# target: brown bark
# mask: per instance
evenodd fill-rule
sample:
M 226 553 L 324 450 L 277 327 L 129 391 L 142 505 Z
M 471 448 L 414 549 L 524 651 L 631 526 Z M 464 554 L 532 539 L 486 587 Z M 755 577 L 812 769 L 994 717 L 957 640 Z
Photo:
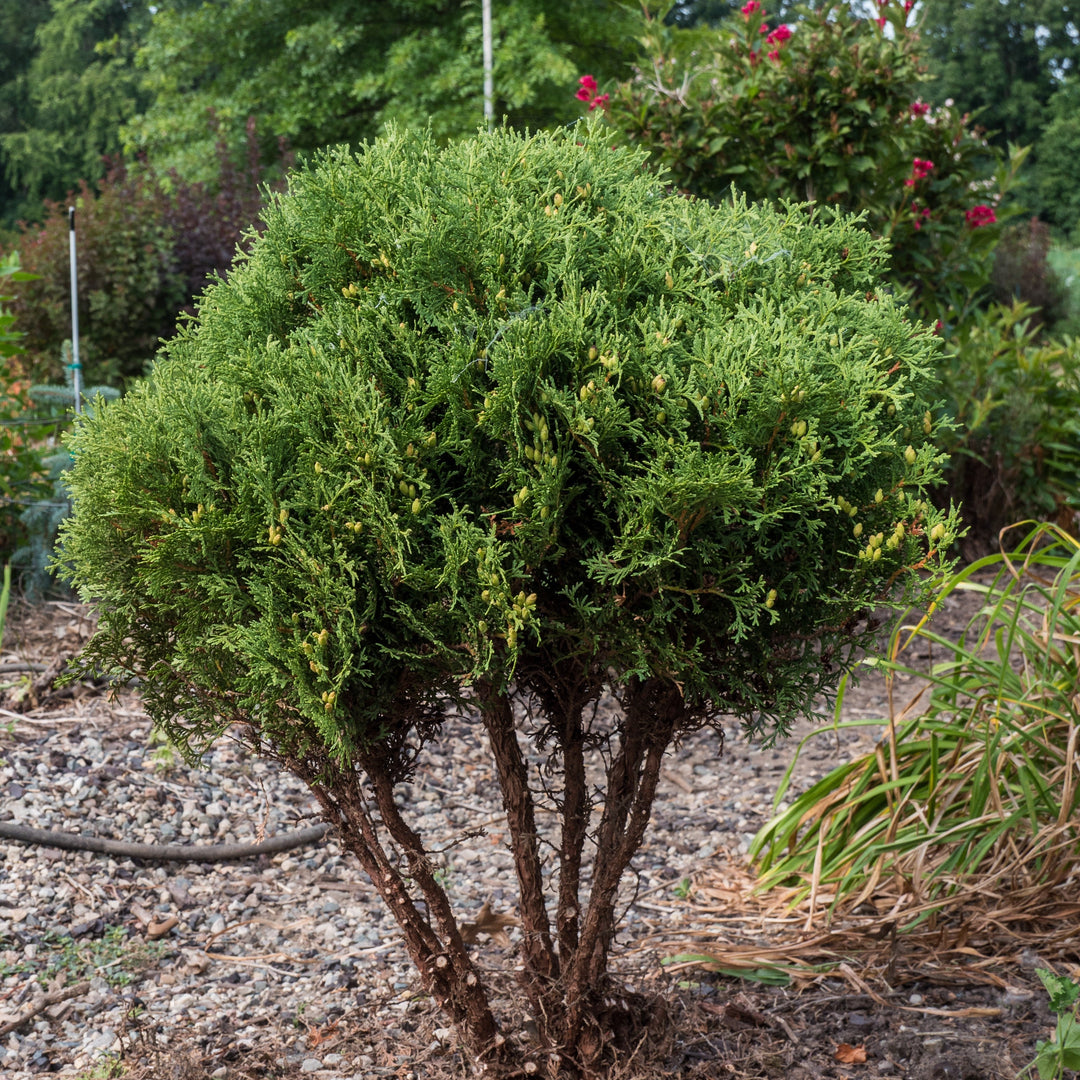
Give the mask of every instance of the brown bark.
M 651 679 L 628 688 L 619 750 L 608 771 L 608 787 L 599 832 L 592 887 L 573 964 L 564 974 L 566 1011 L 565 1041 L 568 1046 L 578 1045 L 601 988 L 615 927 L 615 902 L 621 878 L 641 844 L 655 796 L 663 754 L 671 741 L 682 707 L 677 689 Z
M 374 760 L 363 763 L 373 784 L 381 823 L 404 853 L 411 877 L 419 886 L 436 925 L 421 912 L 380 837 L 378 821 L 362 795 L 358 774 L 334 770 L 330 778 L 309 776 L 292 764 L 292 768 L 308 782 L 329 821 L 339 829 L 342 844 L 355 855 L 399 925 L 410 955 L 421 976 L 424 987 L 458 1027 L 478 1058 L 490 1060 L 498 1056 L 502 1042 L 483 983 L 468 955 L 446 894 L 436 881 L 427 855 L 414 831 L 404 821 L 394 802 L 392 781 Z
M 580 876 L 582 857 L 592 803 L 588 795 L 584 755 L 584 736 L 579 715 L 567 718 L 563 739 L 564 787 L 561 808 L 561 834 L 558 902 L 556 920 L 559 959 L 564 968 L 571 963 L 579 945 L 580 909 Z
M 495 761 L 506 815 L 519 890 L 519 916 L 522 933 L 527 990 L 539 1024 L 549 1012 L 551 988 L 558 975 L 558 960 L 553 949 L 549 916 L 544 898 L 544 888 L 532 794 L 529 788 L 528 773 L 514 727 L 514 720 L 508 697 L 486 683 L 479 688 L 481 712 Z

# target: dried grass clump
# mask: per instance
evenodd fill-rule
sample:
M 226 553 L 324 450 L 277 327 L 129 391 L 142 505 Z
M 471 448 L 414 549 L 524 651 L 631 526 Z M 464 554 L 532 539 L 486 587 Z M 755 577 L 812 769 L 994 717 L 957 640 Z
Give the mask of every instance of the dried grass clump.
M 896 931 L 933 930 L 959 918 L 971 932 L 1002 931 L 1025 933 L 1036 923 L 1053 922 L 1056 935 L 1075 931 L 1080 904 L 1076 904 L 1080 867 L 1080 543 L 1053 525 L 1035 528 L 1014 552 L 981 559 L 947 581 L 938 601 L 956 588 L 983 593 L 984 605 L 956 641 L 933 631 L 926 616 L 913 627 L 900 625 L 893 633 L 887 658 L 876 662 L 886 673 L 890 704 L 886 733 L 873 752 L 833 770 L 760 831 L 751 851 L 760 871 L 759 885 L 790 907 L 803 906 L 809 925 L 823 909 L 832 917 L 870 914 Z M 900 712 L 892 707 L 892 681 L 897 672 L 919 676 L 928 683 Z M 919 639 L 943 658 L 927 674 L 904 665 L 903 654 Z M 992 583 L 980 584 L 975 577 L 996 568 Z M 776 799 L 784 797 L 790 769 Z

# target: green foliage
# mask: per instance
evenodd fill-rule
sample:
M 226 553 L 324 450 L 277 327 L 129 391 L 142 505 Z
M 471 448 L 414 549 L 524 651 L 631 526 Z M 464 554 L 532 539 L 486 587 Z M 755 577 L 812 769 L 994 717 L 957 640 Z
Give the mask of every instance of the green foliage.
M 1048 107 L 1051 119 L 1040 135 L 1036 148 L 1037 157 L 1035 167 L 1036 200 L 1041 216 L 1067 235 L 1072 234 L 1080 242 L 1080 77 L 1074 75 L 1072 80 L 1056 91 Z
M 1078 9 L 1075 3 L 1046 0 L 939 0 L 927 5 L 922 25 L 930 67 L 937 77 L 927 91 L 938 104 L 952 98 L 963 112 L 978 112 L 978 122 L 994 134 L 995 141 L 1003 147 L 1008 143 L 1031 145 L 1038 142 L 1048 118 L 1048 105 L 1064 77 L 1074 78 L 1080 58 L 1080 39 L 1077 35 Z
M 1038 1072 L 1039 1080 L 1062 1080 L 1066 1070 L 1080 1071 L 1080 1021 L 1077 1016 L 1076 1005 L 1080 992 L 1080 984 L 1045 969 L 1039 969 L 1036 973 L 1049 995 L 1051 1008 L 1057 1015 L 1056 1030 L 1051 1040 L 1038 1042 L 1036 1059 L 1023 1072 L 1029 1076 L 1033 1070 Z
M 896 0 L 879 8 L 892 30 L 888 34 L 873 20 L 855 19 L 843 4 L 796 8 L 797 23 L 778 26 L 761 6 L 726 23 L 720 31 L 681 30 L 655 18 L 645 24 L 643 42 L 649 61 L 614 93 L 608 113 L 632 143 L 646 147 L 679 188 L 716 201 L 734 185 L 753 199 L 807 198 L 866 214 L 867 226 L 893 244 L 890 280 L 912 292 L 921 317 L 949 325 L 963 317 L 988 283 L 1003 194 L 1013 183 L 1024 154 L 1013 150 L 1006 161 L 973 132 L 955 108 L 930 109 L 918 100 L 926 81 L 916 32 L 907 27 L 908 14 Z
M 30 110 L 27 73 L 35 54 L 34 39 L 38 27 L 47 20 L 50 8 L 50 0 L 27 0 L 23 3 L 0 5 L 0 40 L 6 44 L 0 52 L 0 134 L 16 131 Z M 0 230 L 11 228 L 18 218 L 27 216 L 29 207 L 24 206 L 5 169 L 0 166 Z
M 31 42 L 25 40 L 21 72 L 0 93 L 14 95 L 20 104 L 5 115 L 0 111 L 0 165 L 13 190 L 12 205 L 0 206 L 0 215 L 10 223 L 18 216 L 38 216 L 44 199 L 61 199 L 80 180 L 94 182 L 105 174 L 104 155 L 116 155 L 120 149 L 119 128 L 148 102 L 133 64 L 133 51 L 150 20 L 148 7 L 119 0 L 52 0 L 45 15 L 37 4 L 10 6 L 20 10 L 6 17 L 27 30 L 38 19 Z
M 206 168 L 213 160 L 213 143 L 204 126 L 208 109 L 216 111 L 232 150 L 239 156 L 246 118 L 254 116 L 265 137 L 264 162 L 276 157 L 278 136 L 303 155 L 327 144 L 356 144 L 377 134 L 388 120 L 422 127 L 429 123 L 439 140 L 471 134 L 484 115 L 480 4 L 456 0 L 444 4 L 435 0 L 315 0 L 305 4 L 276 0 L 253 5 L 243 0 L 190 4 L 172 1 L 160 4 L 139 57 L 154 103 L 124 131 L 128 152 L 147 152 L 156 165 L 175 168 L 188 180 L 208 179 Z M 610 77 L 622 73 L 629 58 L 633 17 L 615 0 L 566 5 L 547 0 L 518 0 L 493 4 L 495 115 L 532 128 L 572 120 L 575 113 L 564 87 L 586 63 Z
M 947 471 L 948 498 L 963 503 L 965 520 L 981 543 L 993 542 L 999 529 L 1025 517 L 1069 519 L 1080 506 L 1077 478 L 1080 474 L 1080 340 L 1067 337 L 1060 341 L 1041 339 L 1034 310 L 1020 302 L 994 306 L 977 314 L 949 344 L 940 372 L 947 413 L 956 423 L 941 445 L 952 455 Z
M 1062 286 L 1065 296 L 1064 304 L 1065 312 L 1064 317 L 1058 328 L 1061 332 L 1080 337 L 1080 248 L 1069 248 L 1062 245 L 1056 245 L 1051 247 L 1047 257 L 1052 269 Z
M 1007 895 L 1018 916 L 1044 901 L 1047 888 L 1067 882 L 1076 873 L 1080 851 L 1080 791 L 1075 783 L 1080 715 L 1080 655 L 1066 643 L 1080 639 L 1080 544 L 1063 531 L 1040 525 L 1012 554 L 998 554 L 976 562 L 947 581 L 935 604 L 959 588 L 983 594 L 984 606 L 960 637 L 936 632 L 925 616 L 915 627 L 896 625 L 886 659 L 866 661 L 892 675 L 902 673 L 930 681 L 928 701 L 921 693 L 897 716 L 848 724 L 839 727 L 889 724 L 879 748 L 833 770 L 764 827 L 751 845 L 763 888 L 786 885 L 793 903 L 817 894 L 831 898 L 831 910 L 853 911 L 867 901 L 879 900 L 902 929 L 909 929 L 950 909 L 969 909 L 983 896 Z M 902 654 L 914 644 L 938 658 L 930 673 L 905 665 Z M 976 574 L 998 569 L 991 585 L 979 584 Z M 808 735 L 804 743 L 830 737 L 831 728 Z M 785 795 L 794 763 L 777 794 L 777 804 Z
M 60 553 L 81 596 L 101 603 L 102 623 L 81 664 L 142 677 L 148 710 L 189 755 L 239 718 L 284 756 L 323 746 L 345 760 L 377 743 L 401 775 L 452 699 L 474 682 L 546 689 L 553 665 L 618 686 L 651 677 L 677 686 L 688 715 L 736 714 L 768 736 L 784 732 L 866 639 L 858 616 L 893 593 L 922 591 L 913 568 L 938 565 L 957 525 L 919 497 L 939 471 L 928 407 L 938 343 L 877 286 L 884 250 L 861 227 L 831 214 L 665 198 L 635 152 L 612 150 L 604 127 L 525 137 L 506 130 L 438 150 L 429 138 L 394 133 L 355 156 L 338 149 L 294 176 L 249 256 L 205 296 L 197 319 L 169 344 L 148 380 L 75 430 L 70 484 L 76 514 L 63 528 Z

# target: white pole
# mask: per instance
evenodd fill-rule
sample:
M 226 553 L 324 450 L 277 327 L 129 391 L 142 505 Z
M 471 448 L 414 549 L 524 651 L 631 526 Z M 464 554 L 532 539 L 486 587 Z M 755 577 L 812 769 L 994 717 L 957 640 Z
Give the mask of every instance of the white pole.
M 482 26 L 483 48 L 484 82 L 484 116 L 489 133 L 493 128 L 494 119 L 493 104 L 493 58 L 491 0 L 482 0 Z
M 75 209 L 72 205 L 69 209 L 69 247 L 72 335 L 72 364 L 74 403 L 75 414 L 81 413 L 81 367 L 79 355 L 77 268 L 75 220 Z

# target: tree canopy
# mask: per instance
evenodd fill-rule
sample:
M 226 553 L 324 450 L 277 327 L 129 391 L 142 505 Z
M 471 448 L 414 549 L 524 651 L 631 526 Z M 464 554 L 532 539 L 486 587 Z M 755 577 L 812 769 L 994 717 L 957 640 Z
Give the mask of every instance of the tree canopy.
M 132 63 L 133 49 L 150 18 L 149 9 L 120 0 L 31 0 L 26 4 L 6 5 L 0 23 L 5 41 L 16 41 L 14 56 L 0 58 L 0 160 L 6 188 L 0 187 L 1 215 L 9 223 L 19 216 L 36 216 L 44 199 L 60 199 L 81 180 L 96 181 L 107 171 L 103 157 L 120 153 L 119 129 L 148 102 Z
M 281 137 L 301 154 L 335 142 L 354 145 L 377 134 L 387 120 L 430 128 L 439 141 L 473 132 L 482 116 L 482 54 L 480 6 L 467 0 L 317 0 L 300 6 L 288 0 L 268 0 L 255 6 L 240 0 L 208 0 L 198 5 L 173 1 L 158 8 L 138 58 L 154 102 L 125 129 L 127 151 L 145 151 L 158 163 L 175 166 L 189 179 L 199 179 L 215 137 L 207 127 L 207 111 L 213 108 L 225 134 L 239 146 L 247 117 L 255 116 L 271 158 Z M 535 128 L 575 119 L 574 101 L 567 89 L 582 69 L 602 77 L 622 74 L 634 48 L 632 14 L 612 0 L 564 5 L 548 0 L 514 0 L 493 5 L 496 116 L 506 115 L 515 126 Z
M 927 93 L 939 104 L 951 97 L 965 111 L 981 110 L 977 121 L 996 135 L 999 146 L 1007 141 L 1027 145 L 1035 143 L 1048 120 L 1046 106 L 1064 80 L 1075 80 L 1080 59 L 1080 5 L 1074 2 L 1058 3 L 1051 0 L 936 0 L 928 6 L 923 28 L 932 72 L 938 77 L 927 86 Z

